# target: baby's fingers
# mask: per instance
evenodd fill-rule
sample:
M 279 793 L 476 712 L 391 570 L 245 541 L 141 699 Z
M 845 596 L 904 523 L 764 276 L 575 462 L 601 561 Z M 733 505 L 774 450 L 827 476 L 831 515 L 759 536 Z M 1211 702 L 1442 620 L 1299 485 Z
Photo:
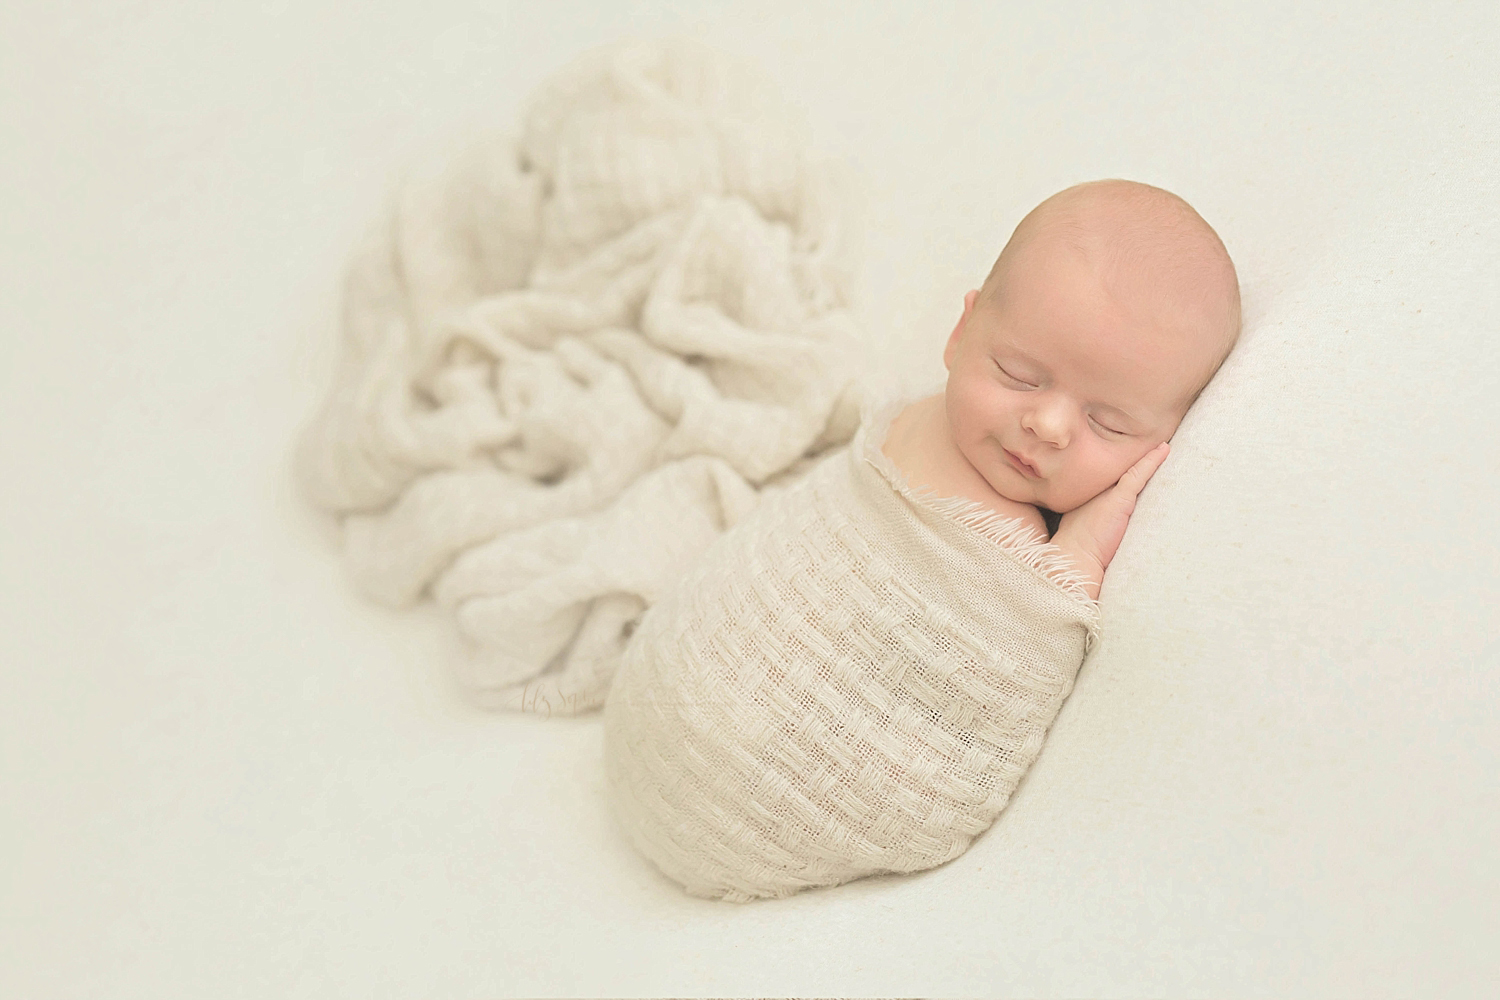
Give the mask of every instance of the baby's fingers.
M 1162 442 L 1133 465 L 1119 480 L 1119 487 L 1132 498 L 1136 497 L 1167 457 L 1171 449 L 1167 442 Z

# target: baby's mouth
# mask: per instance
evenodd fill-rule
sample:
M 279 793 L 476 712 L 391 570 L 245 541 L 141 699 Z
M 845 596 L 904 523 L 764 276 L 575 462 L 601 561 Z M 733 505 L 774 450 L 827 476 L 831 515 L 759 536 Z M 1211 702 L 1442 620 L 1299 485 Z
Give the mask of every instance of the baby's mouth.
M 1016 469 L 1031 478 L 1039 478 L 1039 472 L 1033 467 L 1012 452 L 1002 448 L 1002 450 L 1008 459 Z

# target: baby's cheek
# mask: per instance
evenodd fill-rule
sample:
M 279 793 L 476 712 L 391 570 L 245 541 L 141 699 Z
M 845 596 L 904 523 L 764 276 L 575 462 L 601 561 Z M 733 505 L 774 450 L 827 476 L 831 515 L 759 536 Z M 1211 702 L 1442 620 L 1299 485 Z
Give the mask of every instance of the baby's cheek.
M 1009 429 L 1005 425 L 1009 418 L 1003 399 L 997 398 L 993 389 L 986 387 L 969 391 L 960 398 L 959 417 L 964 433 L 972 439 L 980 440 L 993 436 L 1009 437 Z
M 950 431 L 956 443 L 966 448 L 976 436 L 976 426 L 982 423 L 975 411 L 972 399 L 962 390 L 950 390 L 947 412 Z

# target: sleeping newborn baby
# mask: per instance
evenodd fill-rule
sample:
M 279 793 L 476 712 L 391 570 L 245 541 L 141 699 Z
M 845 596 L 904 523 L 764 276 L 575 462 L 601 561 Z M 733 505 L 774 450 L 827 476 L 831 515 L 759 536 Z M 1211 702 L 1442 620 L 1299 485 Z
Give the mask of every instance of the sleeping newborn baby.
M 738 901 L 781 896 L 879 873 L 920 871 L 953 859 L 992 824 L 1033 761 L 1099 630 L 1097 596 L 1141 490 L 1167 456 L 1166 442 L 1238 337 L 1239 299 L 1235 270 L 1215 232 L 1182 199 L 1156 188 L 1122 180 L 1073 187 L 1046 200 L 1021 222 L 980 289 L 970 292 L 943 354 L 949 376 L 943 393 L 867 408 L 854 441 L 786 489 L 770 490 L 641 620 L 605 701 L 605 760 L 612 808 L 633 844 L 692 895 Z M 1061 520 L 1049 541 L 1046 511 Z
M 1168 454 L 1167 441 L 1237 339 L 1241 317 L 1236 270 L 1217 235 L 1185 201 L 1156 187 L 1115 180 L 1075 186 L 1046 200 L 1021 221 L 980 290 L 970 292 L 943 354 L 949 374 L 945 392 L 914 403 L 896 418 L 883 448 L 912 484 L 974 501 L 1046 531 L 1040 507 L 1064 515 L 1053 541 L 1086 574 L 1089 597 L 1096 597 L 1106 569 L 1122 539 L 1136 496 Z

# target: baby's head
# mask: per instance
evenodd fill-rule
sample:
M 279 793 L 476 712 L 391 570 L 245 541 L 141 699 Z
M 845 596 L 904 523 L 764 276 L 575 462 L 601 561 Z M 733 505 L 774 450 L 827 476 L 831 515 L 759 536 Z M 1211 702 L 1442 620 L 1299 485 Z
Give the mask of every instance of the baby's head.
M 1112 486 L 1126 470 L 1171 434 L 1238 339 L 1241 300 L 1234 266 L 1217 234 L 1185 201 L 1159 188 L 1119 179 L 1077 185 L 1047 199 L 1021 221 L 981 288 L 966 295 L 964 311 L 947 344 L 943 358 L 949 372 L 945 395 L 949 426 L 962 455 L 1004 497 L 1066 514 Z M 1007 451 L 1033 467 L 1018 470 Z

